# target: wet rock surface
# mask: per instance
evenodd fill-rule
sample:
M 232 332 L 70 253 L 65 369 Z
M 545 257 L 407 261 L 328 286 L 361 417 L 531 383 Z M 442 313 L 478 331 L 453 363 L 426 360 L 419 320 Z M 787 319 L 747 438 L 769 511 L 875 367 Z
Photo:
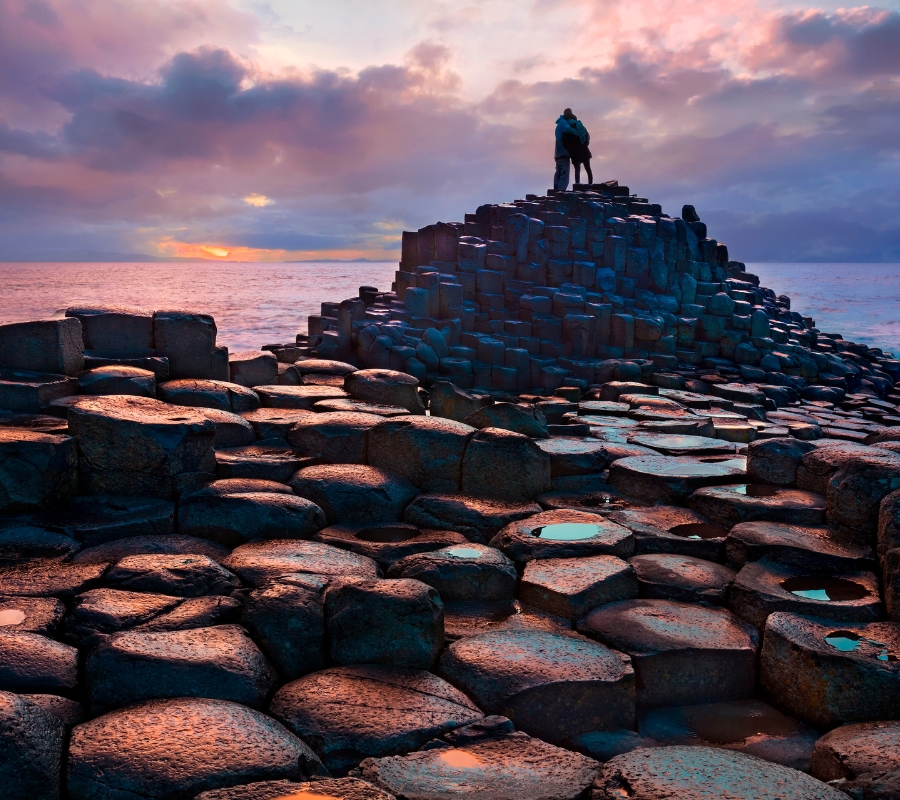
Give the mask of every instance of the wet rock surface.
M 777 612 L 767 618 L 760 659 L 760 684 L 772 704 L 794 717 L 816 727 L 826 728 L 845 723 L 867 721 L 896 717 L 900 712 L 900 667 L 895 655 L 900 649 L 900 631 L 896 623 L 878 622 L 863 624 L 841 623 L 825 618 Z
M 718 747 L 748 754 L 804 772 L 809 772 L 814 747 L 819 736 L 817 731 L 789 717 L 760 700 L 751 699 L 709 704 L 655 709 L 639 713 L 638 727 L 641 735 L 662 745 L 684 745 Z
M 150 785 L 157 797 L 188 798 L 207 790 L 256 781 L 275 779 L 300 780 L 311 775 L 322 774 L 322 765 L 311 750 L 278 722 L 242 705 L 221 700 L 180 698 L 169 700 L 153 700 L 108 713 L 75 727 L 72 733 L 68 756 L 67 789 L 74 800 L 124 798 L 145 792 Z M 123 742 L 141 742 L 139 747 L 122 747 Z
M 681 797 L 693 800 L 712 800 L 726 796 L 741 800 L 764 797 L 774 800 L 841 800 L 847 795 L 797 770 L 763 761 L 749 755 L 714 748 L 674 746 L 663 748 L 640 749 L 616 757 L 604 764 L 593 791 L 594 800 L 624 797 L 655 798 Z
M 761 628 L 769 614 L 778 611 L 827 616 L 834 621 L 867 622 L 881 619 L 883 611 L 878 591 L 878 579 L 873 573 L 816 570 L 779 564 L 764 559 L 745 565 L 737 574 L 730 590 L 729 607 L 742 618 Z
M 486 739 L 457 747 L 442 747 L 407 755 L 365 760 L 361 766 L 362 777 L 396 796 L 430 800 L 448 800 L 455 797 L 482 796 L 505 800 L 576 800 L 591 784 L 599 769 L 598 763 L 582 755 L 565 750 L 521 733 Z
M 536 558 L 565 558 L 596 555 L 612 555 L 621 558 L 630 556 L 634 550 L 634 540 L 629 530 L 598 515 L 580 511 L 561 510 L 543 512 L 506 526 L 491 540 L 491 545 L 501 550 L 518 563 L 524 563 Z
M 553 743 L 569 742 L 580 733 L 598 729 L 613 729 L 634 726 L 635 678 L 629 658 L 600 644 L 578 637 L 537 630 L 506 630 L 461 639 L 449 646 L 441 658 L 440 671 L 449 681 L 463 690 L 486 712 L 509 717 L 518 729 Z
M 433 674 L 424 671 L 373 666 L 332 667 L 284 685 L 272 699 L 268 710 L 315 750 L 329 770 L 341 772 L 358 765 L 363 759 L 410 751 L 447 732 L 482 718 L 482 713 L 464 694 Z
M 435 588 L 443 601 L 482 601 L 486 602 L 510 600 L 514 597 L 517 577 L 515 566 L 511 560 L 492 547 L 466 543 L 462 545 L 454 545 L 430 552 L 408 556 L 394 563 L 388 571 L 388 577 L 399 577 L 417 579 Z
M 752 628 L 745 622 L 727 610 L 664 600 L 639 599 L 607 604 L 592 611 L 578 622 L 577 630 L 631 656 L 638 679 L 636 698 L 638 707 L 646 708 L 673 705 L 688 692 L 696 701 L 707 702 L 747 698 L 753 694 L 756 674 L 757 640 Z
M 718 605 L 726 605 L 730 587 L 736 575 L 735 571 L 723 565 L 689 556 L 669 554 L 645 554 L 632 557 L 629 562 L 635 574 L 641 597 L 674 600 L 686 602 L 702 602 Z

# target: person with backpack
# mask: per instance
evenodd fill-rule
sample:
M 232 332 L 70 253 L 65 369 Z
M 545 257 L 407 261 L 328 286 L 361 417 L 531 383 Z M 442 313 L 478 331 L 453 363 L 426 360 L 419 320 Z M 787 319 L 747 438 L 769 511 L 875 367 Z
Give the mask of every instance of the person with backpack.
M 593 177 L 590 162 L 592 154 L 589 148 L 590 139 L 590 135 L 581 121 L 576 118 L 573 113 L 570 122 L 573 126 L 578 139 L 578 142 L 567 148 L 570 154 L 571 160 L 575 170 L 575 184 L 580 183 L 581 166 L 583 165 L 585 169 L 588 184 L 593 184 Z

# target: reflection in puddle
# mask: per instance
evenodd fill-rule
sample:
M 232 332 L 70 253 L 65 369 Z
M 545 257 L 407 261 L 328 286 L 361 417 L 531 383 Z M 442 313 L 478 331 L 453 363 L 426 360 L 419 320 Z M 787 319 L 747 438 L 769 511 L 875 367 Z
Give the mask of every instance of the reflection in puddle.
M 476 559 L 481 557 L 482 552 L 474 548 L 459 546 L 461 547 L 452 547 L 444 549 L 442 552 L 454 558 L 467 559 Z
M 598 525 L 587 523 L 560 523 L 540 527 L 535 529 L 532 533 L 542 539 L 557 541 L 572 541 L 588 539 L 596 536 L 600 533 L 600 529 Z
M 26 616 L 24 612 L 18 609 L 4 609 L 0 611 L 0 626 L 11 626 L 20 624 L 25 620 Z
M 886 643 L 864 637 L 852 631 L 840 630 L 826 635 L 824 639 L 829 645 L 842 652 L 860 651 L 860 655 L 868 655 L 882 662 L 895 662 L 900 660 L 900 653 L 890 649 Z
M 398 525 L 382 525 L 361 530 L 355 534 L 355 538 L 368 542 L 379 543 L 397 543 L 406 541 L 415 538 L 420 535 L 421 531 L 414 526 Z
M 763 498 L 770 497 L 774 497 L 780 495 L 784 490 L 775 487 L 763 485 L 752 484 L 748 485 L 742 485 L 733 487 L 733 492 L 745 495 L 749 497 Z
M 857 634 L 851 631 L 836 631 L 824 637 L 826 642 L 837 650 L 844 652 L 848 652 L 856 649 L 859 645 L 861 637 Z
M 767 708 L 758 703 L 748 704 L 741 704 L 717 704 L 685 712 L 685 721 L 698 738 L 716 744 L 733 744 L 761 734 L 776 736 L 790 735 L 798 729 L 797 723 L 773 708 Z
M 842 602 L 859 600 L 869 596 L 868 590 L 863 586 L 853 581 L 825 576 L 802 576 L 789 578 L 781 582 L 781 588 L 799 597 L 820 601 L 827 601 Z
M 280 795 L 272 800 L 343 800 L 343 798 L 333 795 L 329 795 L 302 790 L 297 792 L 285 795 Z
M 473 769 L 482 766 L 482 761 L 471 753 L 454 748 L 450 749 L 442 749 L 439 758 L 448 765 L 458 769 Z
M 725 538 L 728 534 L 728 530 L 720 526 L 709 523 L 689 523 L 674 526 L 668 532 L 677 536 L 693 539 L 712 539 Z

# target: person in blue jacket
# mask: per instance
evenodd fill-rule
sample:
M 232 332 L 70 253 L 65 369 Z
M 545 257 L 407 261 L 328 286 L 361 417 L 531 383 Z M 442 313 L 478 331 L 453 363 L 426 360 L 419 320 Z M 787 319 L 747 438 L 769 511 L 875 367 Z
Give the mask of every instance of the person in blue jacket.
M 576 142 L 580 142 L 571 121 L 575 117 L 570 108 L 566 108 L 556 122 L 555 137 L 555 157 L 556 167 L 553 188 L 558 191 L 564 191 L 568 188 L 570 168 L 571 154 L 567 146 L 574 146 Z

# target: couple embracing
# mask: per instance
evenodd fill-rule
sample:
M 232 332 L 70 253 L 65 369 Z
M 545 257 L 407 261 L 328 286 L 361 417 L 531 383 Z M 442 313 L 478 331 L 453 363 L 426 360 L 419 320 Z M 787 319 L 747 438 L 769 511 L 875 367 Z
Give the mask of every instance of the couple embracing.
M 590 134 L 568 107 L 557 120 L 555 134 L 555 152 L 556 170 L 554 178 L 554 190 L 564 191 L 568 188 L 570 163 L 574 164 L 575 170 L 575 183 L 580 183 L 580 176 L 581 166 L 585 167 L 588 183 L 593 183 L 593 179 L 590 161 L 592 155 L 589 148 Z

